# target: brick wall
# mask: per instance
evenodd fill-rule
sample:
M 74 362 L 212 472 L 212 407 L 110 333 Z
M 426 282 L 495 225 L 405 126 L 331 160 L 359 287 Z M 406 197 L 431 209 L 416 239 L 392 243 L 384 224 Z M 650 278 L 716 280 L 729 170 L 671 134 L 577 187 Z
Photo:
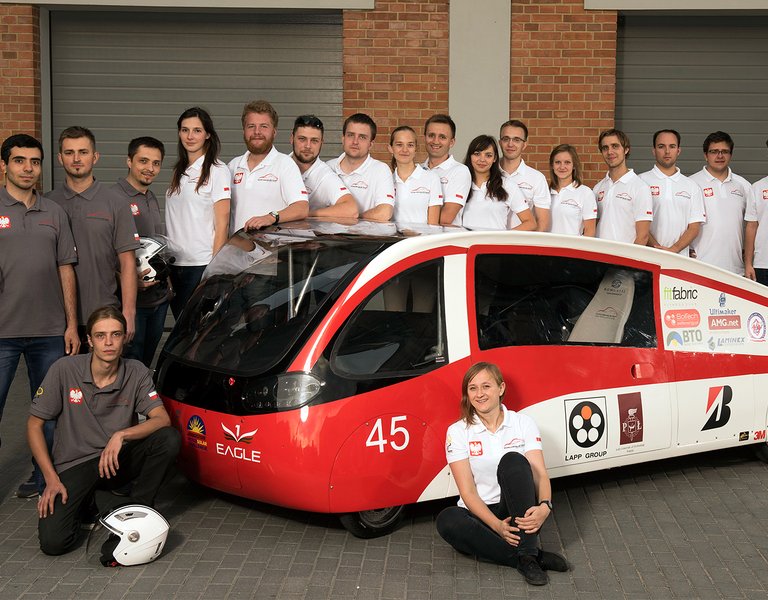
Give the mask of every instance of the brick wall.
M 38 9 L 33 6 L 0 4 L 0 141 L 12 134 L 20 132 L 28 133 L 40 139 L 41 129 L 39 30 Z
M 426 119 L 433 114 L 448 111 L 448 71 L 449 41 L 448 0 L 417 0 L 404 2 L 377 1 L 373 11 L 345 11 L 343 25 L 343 58 L 344 80 L 343 111 L 345 117 L 356 112 L 368 113 L 377 123 L 378 132 L 373 151 L 375 157 L 389 161 L 389 155 L 386 148 L 391 130 L 400 125 L 409 125 L 420 132 Z M 426 154 L 421 147 L 419 157 Z
M 513 0 L 511 24 L 511 72 L 510 115 L 527 123 L 531 141 L 526 152 L 526 162 L 548 174 L 548 155 L 554 146 L 561 143 L 570 143 L 577 147 L 584 166 L 584 182 L 591 185 L 604 176 L 605 167 L 596 145 L 599 131 L 614 126 L 617 35 L 617 15 L 615 11 L 584 11 L 582 0 Z

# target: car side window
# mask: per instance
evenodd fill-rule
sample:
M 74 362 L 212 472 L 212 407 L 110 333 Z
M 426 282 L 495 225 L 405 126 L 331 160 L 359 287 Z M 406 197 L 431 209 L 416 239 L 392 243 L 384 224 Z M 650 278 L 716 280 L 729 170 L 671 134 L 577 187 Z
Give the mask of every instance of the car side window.
M 357 377 L 364 376 L 399 376 L 426 372 L 446 362 L 446 351 L 442 285 L 442 258 L 408 270 L 391 279 L 372 294 L 350 318 L 339 334 L 331 355 L 331 364 L 334 371 L 341 375 Z
M 653 290 L 653 275 L 649 271 L 576 258 L 511 254 L 489 254 L 477 256 L 475 264 L 475 287 L 479 345 L 482 350 L 513 345 L 610 345 L 630 347 L 657 347 L 654 313 Z

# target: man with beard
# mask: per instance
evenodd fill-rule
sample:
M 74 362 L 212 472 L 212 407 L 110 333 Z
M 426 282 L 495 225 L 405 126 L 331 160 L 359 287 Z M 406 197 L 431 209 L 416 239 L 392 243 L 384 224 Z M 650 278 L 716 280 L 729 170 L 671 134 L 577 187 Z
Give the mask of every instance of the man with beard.
M 245 104 L 242 115 L 243 134 L 247 149 L 246 153 L 230 161 L 228 165 L 232 176 L 231 232 L 241 229 L 254 230 L 279 223 L 304 219 L 308 214 L 308 198 L 299 169 L 291 158 L 277 151 L 273 145 L 277 131 L 278 114 L 269 102 L 258 100 Z
M 653 202 L 654 219 L 652 223 L 648 245 L 663 250 L 689 256 L 689 246 L 699 233 L 702 223 L 706 220 L 701 190 L 697 184 L 682 174 L 676 163 L 681 151 L 680 134 L 671 128 L 654 133 L 652 151 L 655 158 L 655 164 L 652 170 L 640 174 L 640 178 L 649 185 Z
M 325 162 L 318 158 L 323 145 L 324 126 L 321 120 L 314 115 L 303 115 L 296 118 L 290 139 L 293 149 L 291 156 L 299 168 L 308 194 L 310 216 L 356 218 L 358 214 L 357 204 L 342 181 Z

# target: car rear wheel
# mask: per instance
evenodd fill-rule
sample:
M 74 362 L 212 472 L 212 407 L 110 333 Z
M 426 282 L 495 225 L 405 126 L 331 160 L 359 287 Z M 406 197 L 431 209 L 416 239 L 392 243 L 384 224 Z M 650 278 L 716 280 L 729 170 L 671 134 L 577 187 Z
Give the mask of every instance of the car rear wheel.
M 367 539 L 373 538 L 389 534 L 397 528 L 402 520 L 404 511 L 404 505 L 396 506 L 373 510 L 340 514 L 339 518 L 343 526 L 356 537 Z

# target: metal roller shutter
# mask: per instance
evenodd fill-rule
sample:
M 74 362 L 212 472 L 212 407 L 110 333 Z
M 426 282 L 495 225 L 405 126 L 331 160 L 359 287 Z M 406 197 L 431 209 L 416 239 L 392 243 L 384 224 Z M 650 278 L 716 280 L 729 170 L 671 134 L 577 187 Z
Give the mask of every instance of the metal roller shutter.
M 734 138 L 735 148 L 732 169 L 752 182 L 768 174 L 768 110 L 768 24 L 764 17 L 724 17 L 641 16 L 627 15 L 621 21 L 617 59 L 616 125 L 629 134 L 633 146 L 631 164 L 639 173 L 651 168 L 653 163 L 650 153 L 653 132 L 663 128 L 677 129 L 681 133 L 683 151 L 678 165 L 685 174 L 691 174 L 703 167 L 702 143 L 707 134 L 717 130 L 727 131 Z
M 111 182 L 126 174 L 125 161 L 128 140 L 140 135 L 152 135 L 165 143 L 167 154 L 163 170 L 153 187 L 159 198 L 164 193 L 176 155 L 176 118 L 188 107 L 199 105 L 210 111 L 223 144 L 222 159 L 226 161 L 245 151 L 240 120 L 243 103 L 260 97 L 273 103 L 280 116 L 276 145 L 280 151 L 289 152 L 288 139 L 295 116 L 306 113 L 318 114 L 326 126 L 325 159 L 339 154 L 342 106 L 342 28 L 340 11 L 315 14 L 303 12 L 284 13 L 230 12 L 207 13 L 51 11 L 52 130 L 54 148 L 60 132 L 69 125 L 85 125 L 94 131 L 101 156 L 96 173 L 100 180 Z M 63 180 L 63 171 L 57 166 L 53 175 L 56 186 Z

